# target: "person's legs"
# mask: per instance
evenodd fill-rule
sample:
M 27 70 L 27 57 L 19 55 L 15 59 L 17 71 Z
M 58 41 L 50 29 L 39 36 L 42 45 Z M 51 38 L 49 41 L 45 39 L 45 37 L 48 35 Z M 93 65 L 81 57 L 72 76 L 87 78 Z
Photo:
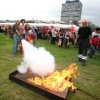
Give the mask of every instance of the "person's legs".
M 54 37 L 54 44 L 55 46 L 56 38 L 56 37 Z
M 13 54 L 17 53 L 17 35 L 15 33 L 13 36 L 13 47 L 12 52 Z
M 90 59 L 91 57 L 92 59 L 92 56 L 95 52 L 91 44 L 90 46 L 90 51 L 88 55 Z
M 78 48 L 79 46 L 78 51 L 79 56 L 78 54 L 78 60 L 81 61 L 82 61 L 83 52 L 82 45 L 82 40 L 81 38 L 78 42 Z
M 67 38 L 67 48 L 69 48 L 70 44 L 70 38 Z
M 72 38 L 72 45 L 74 45 L 74 38 Z
M 55 44 L 55 42 L 56 38 L 54 37 L 52 37 L 52 42 L 50 43 Z
M 69 39 L 72 44 L 73 46 L 74 44 L 73 38 L 71 38 Z
M 63 39 L 61 39 L 61 48 L 63 45 Z
M 98 51 L 100 54 L 100 42 L 99 40 L 98 47 Z
M 50 37 L 50 44 L 52 41 L 52 37 Z
M 87 53 L 89 40 L 88 39 L 84 39 L 86 40 L 83 40 L 82 44 L 83 54 L 82 61 L 82 65 L 85 66 L 87 58 Z
M 65 39 L 65 49 L 67 45 L 67 41 L 69 40 Z
M 21 37 L 20 39 L 19 35 L 17 35 L 17 47 L 16 47 L 18 51 L 18 45 L 19 45 L 21 41 Z
M 52 37 L 51 44 L 53 44 L 54 38 L 55 37 Z

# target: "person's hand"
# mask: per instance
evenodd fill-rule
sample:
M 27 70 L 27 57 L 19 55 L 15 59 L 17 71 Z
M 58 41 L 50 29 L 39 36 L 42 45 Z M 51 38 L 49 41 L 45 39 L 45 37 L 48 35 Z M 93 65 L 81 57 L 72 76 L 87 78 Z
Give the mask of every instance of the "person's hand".
M 89 43 L 91 44 L 92 42 L 90 39 Z
M 17 34 L 20 35 L 20 33 Z
M 76 45 L 77 41 L 75 38 L 75 43 Z

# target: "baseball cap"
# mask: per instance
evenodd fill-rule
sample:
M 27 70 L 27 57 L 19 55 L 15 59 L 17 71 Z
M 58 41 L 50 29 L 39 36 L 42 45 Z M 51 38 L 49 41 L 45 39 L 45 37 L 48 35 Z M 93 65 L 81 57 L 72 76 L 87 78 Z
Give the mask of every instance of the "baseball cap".
M 85 20 L 82 20 L 82 22 L 87 23 L 89 21 Z

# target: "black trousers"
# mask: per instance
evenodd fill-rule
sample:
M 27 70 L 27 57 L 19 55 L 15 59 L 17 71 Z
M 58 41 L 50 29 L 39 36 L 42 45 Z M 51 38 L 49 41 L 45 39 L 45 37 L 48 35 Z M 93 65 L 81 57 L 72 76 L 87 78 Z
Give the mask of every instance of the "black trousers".
M 69 39 L 65 39 L 65 49 L 67 45 L 68 47 L 67 43 L 68 44 Z
M 86 60 L 87 58 L 87 53 L 89 41 L 89 39 L 79 39 L 78 43 L 79 49 L 78 51 L 79 55 L 78 57 Z
M 74 38 L 69 38 L 69 39 L 72 44 L 73 46 L 74 44 Z
M 52 39 L 51 44 L 55 44 L 56 38 L 57 37 L 52 37 Z

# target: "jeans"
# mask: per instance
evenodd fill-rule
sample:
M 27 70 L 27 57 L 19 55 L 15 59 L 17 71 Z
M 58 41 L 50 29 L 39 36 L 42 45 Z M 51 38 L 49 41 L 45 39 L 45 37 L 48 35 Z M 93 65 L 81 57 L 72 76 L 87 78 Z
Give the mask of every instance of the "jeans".
M 93 54 L 94 56 L 95 50 L 96 49 L 91 43 L 90 48 L 90 50 L 88 54 L 90 58 L 91 57 L 92 57 Z
M 70 38 L 65 38 L 65 49 L 67 45 L 68 48 L 69 43 L 68 45 L 69 39 Z
M 12 34 L 14 34 L 13 37 L 13 47 L 12 51 L 13 55 L 15 53 L 17 53 L 18 47 L 19 42 L 20 44 L 20 39 L 18 35 L 14 33 Z

